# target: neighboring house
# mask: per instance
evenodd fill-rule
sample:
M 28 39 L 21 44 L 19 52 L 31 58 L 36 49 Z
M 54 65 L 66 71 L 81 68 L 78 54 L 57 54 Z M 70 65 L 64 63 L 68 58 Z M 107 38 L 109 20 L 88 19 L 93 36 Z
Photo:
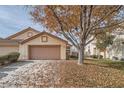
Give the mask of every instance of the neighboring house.
M 113 33 L 111 34 L 115 35 L 115 38 L 112 45 L 109 45 L 109 47 L 107 47 L 105 54 L 106 52 L 106 58 L 112 59 L 116 59 L 120 60 L 124 59 L 124 33 L 122 30 L 121 33 L 118 32 L 114 34 Z M 104 52 L 100 52 L 97 48 L 95 42 L 95 40 L 93 41 L 89 44 L 87 45 L 85 51 L 85 55 L 89 55 L 87 56 L 94 55 L 102 55 L 104 59 L 105 57 Z
M 122 34 L 116 34 L 116 36 L 112 45 L 108 47 L 106 53 L 107 51 L 107 57 L 111 59 L 115 59 L 116 58 L 120 60 L 124 59 L 124 33 L 120 33 Z
M 40 32 L 30 27 L 26 29 L 24 29 L 24 30 L 17 33 L 6 38 L 7 39 L 0 40 L 0 55 L 4 55 L 9 53 L 12 52 L 19 52 L 20 54 L 20 59 L 29 60 L 27 59 L 32 60 L 38 60 L 43 59 L 47 60 L 64 59 L 62 60 L 66 59 L 66 49 L 69 45 L 67 41 L 60 38 L 47 32 Z

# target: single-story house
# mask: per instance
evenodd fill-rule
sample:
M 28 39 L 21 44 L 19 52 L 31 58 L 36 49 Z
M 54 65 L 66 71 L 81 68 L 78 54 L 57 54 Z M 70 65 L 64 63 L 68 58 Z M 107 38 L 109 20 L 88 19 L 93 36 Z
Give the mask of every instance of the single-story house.
M 34 29 L 30 27 L 28 28 L 16 33 L 16 34 L 10 36 L 4 39 L 1 39 L 0 42 L 0 56 L 3 55 L 7 54 L 11 52 L 19 52 L 20 54 L 20 58 L 18 59 L 27 60 L 56 60 L 60 59 L 65 60 L 66 58 L 67 51 L 66 53 L 66 51 L 69 45 L 67 41 L 52 34 L 47 32 L 41 32 Z

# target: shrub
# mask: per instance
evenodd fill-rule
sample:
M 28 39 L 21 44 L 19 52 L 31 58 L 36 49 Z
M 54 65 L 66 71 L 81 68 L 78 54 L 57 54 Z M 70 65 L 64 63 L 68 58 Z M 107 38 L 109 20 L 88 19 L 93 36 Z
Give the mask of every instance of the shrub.
M 14 62 L 17 61 L 20 55 L 21 54 L 17 52 L 13 52 L 8 55 L 9 56 L 8 59 L 10 62 Z
M 78 56 L 70 55 L 70 58 L 78 59 Z
M 0 57 L 0 65 L 3 65 L 4 63 L 4 58 Z
M 13 52 L 7 55 L 5 55 L 0 57 L 0 65 L 6 64 L 12 62 L 16 62 L 18 59 L 20 55 L 21 54 L 17 52 Z
M 94 58 L 98 58 L 98 56 L 96 55 L 91 55 L 90 57 Z
M 98 57 L 101 59 L 104 57 L 101 55 Z
M 118 60 L 118 57 L 113 56 L 112 59 L 114 60 Z
M 8 60 L 8 55 L 3 55 L 5 56 L 1 56 L 0 59 L 0 65 L 1 65 L 5 64 Z
M 124 61 L 124 58 L 119 59 L 122 61 Z
M 93 55 L 93 58 L 98 58 L 98 56 L 97 55 Z
M 89 57 L 93 58 L 97 58 L 102 59 L 104 57 L 101 55 L 92 55 Z

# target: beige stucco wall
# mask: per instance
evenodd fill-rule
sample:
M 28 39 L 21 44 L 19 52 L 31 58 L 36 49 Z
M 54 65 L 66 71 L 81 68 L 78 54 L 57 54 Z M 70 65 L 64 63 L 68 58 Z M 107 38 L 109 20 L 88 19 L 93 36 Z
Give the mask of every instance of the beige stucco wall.
M 0 46 L 0 56 L 5 55 L 11 52 L 18 52 L 19 50 L 18 46 Z
M 61 45 L 61 51 L 60 49 L 61 53 L 60 56 L 61 54 L 61 59 L 66 59 L 66 43 L 54 38 L 47 35 L 48 38 L 48 42 L 42 42 L 41 40 L 41 36 L 38 37 L 34 39 L 23 44 L 19 46 L 19 51 L 21 54 L 20 59 L 28 59 L 28 46 L 31 45 Z M 47 34 L 44 34 L 45 37 L 46 35 Z M 42 36 L 43 36 L 43 35 L 42 35 Z
M 21 34 L 20 35 L 13 38 L 11 39 L 25 39 L 29 38 L 28 33 L 31 32 L 33 36 L 34 35 L 38 34 L 38 32 L 31 30 L 27 31 L 25 33 Z

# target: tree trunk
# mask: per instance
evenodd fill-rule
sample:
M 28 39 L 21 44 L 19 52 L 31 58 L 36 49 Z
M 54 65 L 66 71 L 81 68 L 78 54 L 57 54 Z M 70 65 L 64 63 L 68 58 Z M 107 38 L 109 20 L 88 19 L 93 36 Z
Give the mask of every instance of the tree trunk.
M 81 64 L 79 65 L 83 64 L 84 60 L 84 48 L 81 48 L 78 52 L 78 64 Z

